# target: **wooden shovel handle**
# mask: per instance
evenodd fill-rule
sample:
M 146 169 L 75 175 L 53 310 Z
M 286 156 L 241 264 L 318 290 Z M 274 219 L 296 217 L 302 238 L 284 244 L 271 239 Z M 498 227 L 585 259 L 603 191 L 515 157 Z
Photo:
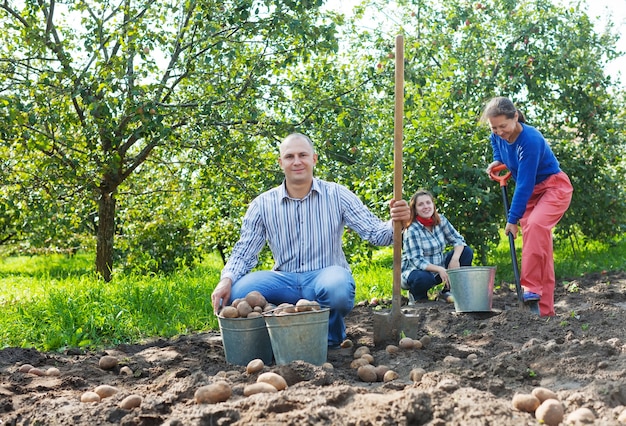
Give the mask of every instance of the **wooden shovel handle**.
M 398 201 L 402 199 L 402 187 L 403 165 L 402 151 L 403 147 L 403 127 L 404 85 L 404 38 L 401 34 L 396 37 L 395 52 L 395 101 L 394 124 L 394 200 Z M 393 253 L 393 281 L 392 310 L 400 307 L 401 301 L 401 262 L 402 240 L 402 223 L 395 221 L 394 226 Z

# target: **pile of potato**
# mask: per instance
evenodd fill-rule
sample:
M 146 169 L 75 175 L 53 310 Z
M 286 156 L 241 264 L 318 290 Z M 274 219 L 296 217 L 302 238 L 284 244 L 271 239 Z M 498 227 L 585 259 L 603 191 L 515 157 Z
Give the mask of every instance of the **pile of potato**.
M 219 315 L 224 318 L 249 318 L 260 317 L 264 313 L 271 313 L 276 315 L 280 315 L 310 311 L 320 309 L 319 305 L 316 301 L 312 301 L 304 299 L 299 300 L 296 304 L 284 303 L 277 306 L 268 302 L 260 292 L 256 291 L 252 291 L 243 298 L 233 300 L 231 304 L 222 308 Z
M 556 393 L 546 388 L 538 387 L 532 390 L 531 394 L 526 394 L 518 393 L 514 395 L 512 402 L 513 408 L 517 410 L 530 413 L 534 413 L 536 419 L 542 424 L 550 426 L 557 426 L 564 420 L 564 407 Z M 566 424 L 594 424 L 595 420 L 595 416 L 591 410 L 583 407 L 571 412 L 568 416 Z

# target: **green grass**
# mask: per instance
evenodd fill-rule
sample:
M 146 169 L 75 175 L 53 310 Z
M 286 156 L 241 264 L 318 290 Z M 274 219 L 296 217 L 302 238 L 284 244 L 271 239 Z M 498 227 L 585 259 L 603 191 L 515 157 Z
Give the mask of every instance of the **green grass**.
M 199 267 L 169 276 L 117 276 L 108 284 L 97 278 L 93 272 L 93 254 L 80 253 L 75 256 L 53 255 L 26 257 L 10 257 L 0 259 L 0 347 L 32 347 L 47 351 L 75 347 L 90 349 L 105 347 L 121 343 L 137 342 L 154 337 L 167 338 L 186 333 L 218 329 L 217 320 L 212 311 L 210 295 L 219 278 L 222 262 L 218 256 L 211 256 Z M 563 281 L 593 272 L 626 270 L 626 238 L 622 237 L 609 243 L 588 242 L 577 246 L 565 241 L 555 243 L 555 267 L 557 279 Z M 354 265 L 353 272 L 357 284 L 356 301 L 391 297 L 393 282 L 393 251 L 388 247 L 376 251 L 371 262 Z M 489 253 L 487 264 L 497 267 L 496 281 L 514 283 L 508 240 L 503 237 L 499 245 Z M 518 247 L 518 257 L 522 250 Z

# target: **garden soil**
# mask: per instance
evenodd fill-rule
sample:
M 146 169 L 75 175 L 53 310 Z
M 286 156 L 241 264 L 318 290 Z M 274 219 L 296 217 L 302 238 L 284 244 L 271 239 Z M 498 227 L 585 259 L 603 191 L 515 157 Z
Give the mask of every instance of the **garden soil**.
M 0 425 L 321 425 L 538 425 L 535 414 L 514 409 L 512 403 L 515 393 L 529 394 L 539 386 L 553 391 L 563 406 L 565 419 L 578 408 L 588 408 L 596 419 L 584 424 L 626 425 L 626 273 L 593 274 L 558 284 L 556 294 L 556 318 L 540 318 L 518 308 L 514 288 L 509 284 L 498 286 L 493 298 L 493 311 L 484 313 L 456 313 L 453 305 L 438 300 L 417 304 L 421 321 L 419 335 L 430 336 L 430 343 L 420 349 L 400 350 L 396 355 L 373 345 L 373 306 L 356 306 L 347 319 L 347 333 L 354 347 L 328 351 L 328 361 L 333 366 L 316 366 L 299 361 L 281 366 L 265 366 L 263 371 L 275 372 L 285 377 L 288 387 L 280 392 L 243 396 L 244 387 L 256 381 L 259 373 L 248 374 L 245 367 L 226 363 L 219 332 L 200 333 L 130 345 L 124 345 L 97 352 L 66 351 L 62 353 L 43 353 L 33 349 L 7 348 L 0 351 Z M 361 346 L 368 347 L 376 365 L 385 365 L 399 374 L 396 380 L 370 383 L 361 381 L 351 366 L 354 351 Z M 197 389 L 217 381 L 227 381 L 233 393 L 224 403 L 198 404 L 193 398 Z M 119 392 L 96 403 L 81 402 L 81 394 L 104 384 L 114 386 Z M 60 371 L 58 376 L 40 376 L 19 371 L 24 364 L 30 364 L 45 372 L 54 367 Z M 120 364 L 109 370 L 100 369 L 99 361 L 105 355 L 115 356 Z M 141 405 L 131 409 L 120 408 L 122 401 L 131 394 L 141 397 Z M 420 380 L 411 380 L 410 371 L 417 368 L 425 370 Z

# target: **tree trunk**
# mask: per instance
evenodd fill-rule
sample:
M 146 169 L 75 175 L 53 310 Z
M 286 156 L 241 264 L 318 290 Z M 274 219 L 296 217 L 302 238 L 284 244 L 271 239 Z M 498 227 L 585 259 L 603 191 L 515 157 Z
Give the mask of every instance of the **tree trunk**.
M 116 204 L 113 192 L 103 190 L 99 202 L 99 216 L 97 232 L 96 263 L 96 270 L 103 278 L 107 282 L 111 281 L 111 276 L 113 265 L 113 255 L 115 224 L 115 218 Z

